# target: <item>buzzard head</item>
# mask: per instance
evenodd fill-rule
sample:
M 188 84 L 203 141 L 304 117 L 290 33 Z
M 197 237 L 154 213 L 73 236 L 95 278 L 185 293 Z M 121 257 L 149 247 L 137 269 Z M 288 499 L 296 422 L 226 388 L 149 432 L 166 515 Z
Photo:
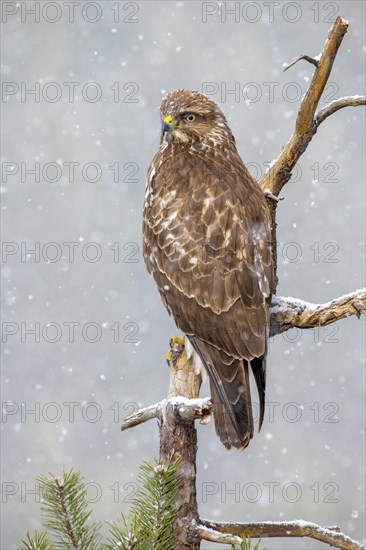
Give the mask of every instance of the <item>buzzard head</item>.
M 211 141 L 210 145 L 221 142 L 234 139 L 231 132 L 226 119 L 219 107 L 215 102 L 203 94 L 197 91 L 183 90 L 176 90 L 166 95 L 162 101 L 160 110 L 162 123 L 162 142 L 179 141 L 177 142 L 192 144 L 198 142 L 206 142 Z

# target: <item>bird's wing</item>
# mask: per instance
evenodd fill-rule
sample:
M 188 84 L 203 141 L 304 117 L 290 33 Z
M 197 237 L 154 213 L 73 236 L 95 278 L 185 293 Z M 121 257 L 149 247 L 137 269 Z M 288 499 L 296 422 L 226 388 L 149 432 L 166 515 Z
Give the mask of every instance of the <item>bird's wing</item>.
M 273 281 L 269 214 L 263 193 L 251 178 L 240 158 L 225 162 L 205 159 L 181 153 L 165 160 L 163 170 L 158 170 L 151 180 L 153 197 L 151 206 L 146 206 L 144 230 L 145 237 L 144 252 L 147 265 L 155 278 L 164 301 L 179 328 L 189 335 L 194 347 L 204 363 L 210 377 L 216 429 L 226 447 L 246 447 L 253 433 L 253 425 L 247 362 L 251 361 L 260 399 L 260 425 L 263 419 L 265 388 L 265 371 L 268 315 L 266 300 L 271 292 Z

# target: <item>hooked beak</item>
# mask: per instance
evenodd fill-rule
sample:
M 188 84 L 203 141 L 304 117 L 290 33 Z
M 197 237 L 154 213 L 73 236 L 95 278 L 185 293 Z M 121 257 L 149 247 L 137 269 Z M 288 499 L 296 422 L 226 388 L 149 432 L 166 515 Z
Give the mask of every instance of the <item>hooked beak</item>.
M 164 118 L 162 122 L 162 135 L 164 135 L 166 133 L 171 133 L 174 128 L 174 123 L 173 118 L 169 115 L 165 117 Z

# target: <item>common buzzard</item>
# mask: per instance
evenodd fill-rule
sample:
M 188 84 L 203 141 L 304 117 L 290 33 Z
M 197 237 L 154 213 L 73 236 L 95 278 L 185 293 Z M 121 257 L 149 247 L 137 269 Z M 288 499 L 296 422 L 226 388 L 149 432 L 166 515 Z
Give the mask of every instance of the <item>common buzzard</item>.
M 199 356 L 209 376 L 216 431 L 226 448 L 245 448 L 253 436 L 253 420 L 248 367 L 252 368 L 259 395 L 259 429 L 263 422 L 265 398 L 268 321 L 268 303 L 273 287 L 273 270 L 270 239 L 270 218 L 264 194 L 249 173 L 237 151 L 235 139 L 224 115 L 216 103 L 198 91 L 178 90 L 168 94 L 161 102 L 162 135 L 159 150 L 149 166 L 144 210 L 143 233 L 143 251 L 148 272 L 153 275 L 166 308 L 180 330 L 184 332 L 194 352 Z

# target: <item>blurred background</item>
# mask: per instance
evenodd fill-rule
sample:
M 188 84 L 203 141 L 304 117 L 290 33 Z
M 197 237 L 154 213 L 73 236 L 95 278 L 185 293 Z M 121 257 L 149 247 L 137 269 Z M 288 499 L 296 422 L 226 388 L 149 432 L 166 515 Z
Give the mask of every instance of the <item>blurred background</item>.
M 141 226 L 146 170 L 159 145 L 159 104 L 165 92 L 178 88 L 203 90 L 221 105 L 237 139 L 239 150 L 255 178 L 260 177 L 291 135 L 299 105 L 314 68 L 302 61 L 284 74 L 281 67 L 301 54 L 318 55 L 337 14 L 351 23 L 338 55 L 320 107 L 341 96 L 364 93 L 365 3 L 349 0 L 337 2 L 231 2 L 157 1 L 121 2 L 2 2 L 2 126 L 3 130 L 2 185 L 3 242 L 2 457 L 2 549 L 13 549 L 28 529 L 40 528 L 40 510 L 34 492 L 36 476 L 72 468 L 83 471 L 95 520 L 110 520 L 128 511 L 140 463 L 158 455 L 158 428 L 154 420 L 121 434 L 121 420 L 139 407 L 152 404 L 167 396 L 169 372 L 165 359 L 170 336 L 177 333 L 144 266 L 141 250 Z M 274 339 L 270 344 L 266 420 L 245 453 L 225 452 L 212 426 L 198 426 L 199 447 L 197 488 L 200 516 L 218 520 L 240 521 L 302 519 L 325 525 L 337 525 L 352 538 L 364 541 L 365 409 L 364 322 L 353 317 L 323 330 L 291 331 Z M 365 244 L 364 107 L 340 110 L 321 126 L 286 187 L 278 211 L 279 295 L 293 296 L 314 302 L 324 302 L 364 286 Z M 269 549 L 321 549 L 327 546 L 309 539 L 267 539 L 261 544 Z M 201 395 L 209 395 L 205 384 Z

